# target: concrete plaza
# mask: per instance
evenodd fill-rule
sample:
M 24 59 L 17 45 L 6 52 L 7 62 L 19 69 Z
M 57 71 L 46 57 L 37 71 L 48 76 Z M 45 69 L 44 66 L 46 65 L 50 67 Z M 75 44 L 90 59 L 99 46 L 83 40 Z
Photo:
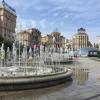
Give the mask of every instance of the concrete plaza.
M 0 92 L 0 100 L 100 100 L 100 62 L 98 61 L 91 60 L 90 58 L 81 58 L 77 59 L 72 65 L 66 65 L 62 67 L 67 67 L 72 69 L 73 71 L 73 81 L 72 81 L 59 85 L 47 88 L 45 88 L 34 90 L 17 91 L 4 92 Z

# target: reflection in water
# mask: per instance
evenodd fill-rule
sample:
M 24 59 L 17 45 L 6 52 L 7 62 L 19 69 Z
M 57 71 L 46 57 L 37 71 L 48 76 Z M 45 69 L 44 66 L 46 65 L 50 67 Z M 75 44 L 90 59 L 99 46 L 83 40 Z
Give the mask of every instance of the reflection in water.
M 86 81 L 88 80 L 89 76 L 89 69 L 84 69 L 76 68 L 71 69 L 73 70 L 73 73 L 77 82 L 78 85 L 86 85 Z
M 89 68 L 85 68 L 87 67 L 80 64 L 82 63 L 78 62 L 74 61 L 76 62 L 72 63 L 74 64 L 68 67 L 73 70 L 73 75 L 75 79 L 74 79 L 77 83 L 77 85 L 86 85 L 86 83 L 89 78 L 89 73 L 90 69 Z M 82 68 L 82 66 L 83 66 L 83 67 Z

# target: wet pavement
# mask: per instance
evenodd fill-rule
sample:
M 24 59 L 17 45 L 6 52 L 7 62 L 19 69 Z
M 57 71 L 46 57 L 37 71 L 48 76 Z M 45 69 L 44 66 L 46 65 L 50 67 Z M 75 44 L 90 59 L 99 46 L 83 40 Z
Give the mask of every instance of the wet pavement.
M 17 91 L 4 92 L 0 92 L 0 100 L 100 100 L 100 63 L 99 61 L 95 61 L 88 58 L 79 58 L 81 59 L 77 59 L 77 62 L 76 60 L 73 64 L 69 65 L 66 65 L 62 67 L 67 67 L 72 69 L 73 71 L 73 77 L 72 75 L 73 81 L 67 82 L 63 84 L 51 87 L 45 88 L 34 90 Z

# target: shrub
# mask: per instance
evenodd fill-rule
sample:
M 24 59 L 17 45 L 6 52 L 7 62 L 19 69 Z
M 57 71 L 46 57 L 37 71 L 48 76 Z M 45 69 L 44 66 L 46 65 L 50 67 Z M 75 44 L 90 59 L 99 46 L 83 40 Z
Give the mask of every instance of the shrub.
M 8 47 L 9 47 L 11 51 L 12 47 L 12 42 L 9 41 L 4 39 L 0 34 L 0 48 L 3 42 L 4 44 L 4 48 L 6 52 L 7 48 Z
M 100 50 L 98 53 L 98 58 L 100 58 Z

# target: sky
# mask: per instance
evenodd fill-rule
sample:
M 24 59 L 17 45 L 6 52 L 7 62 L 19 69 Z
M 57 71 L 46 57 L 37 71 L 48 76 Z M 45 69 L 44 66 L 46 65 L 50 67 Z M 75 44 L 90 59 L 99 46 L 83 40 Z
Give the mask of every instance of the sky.
M 100 0 L 5 0 L 6 2 L 16 10 L 17 18 L 17 28 L 18 28 L 20 24 L 22 29 L 33 28 L 38 28 L 42 33 L 43 34 L 49 34 L 55 30 L 56 28 L 60 33 L 67 38 L 71 39 L 74 34 L 77 33 L 77 29 L 81 27 L 82 27 L 86 29 L 88 36 L 89 34 L 90 41 L 92 41 L 97 43 L 98 41 L 98 40 L 97 36 L 100 35 Z

